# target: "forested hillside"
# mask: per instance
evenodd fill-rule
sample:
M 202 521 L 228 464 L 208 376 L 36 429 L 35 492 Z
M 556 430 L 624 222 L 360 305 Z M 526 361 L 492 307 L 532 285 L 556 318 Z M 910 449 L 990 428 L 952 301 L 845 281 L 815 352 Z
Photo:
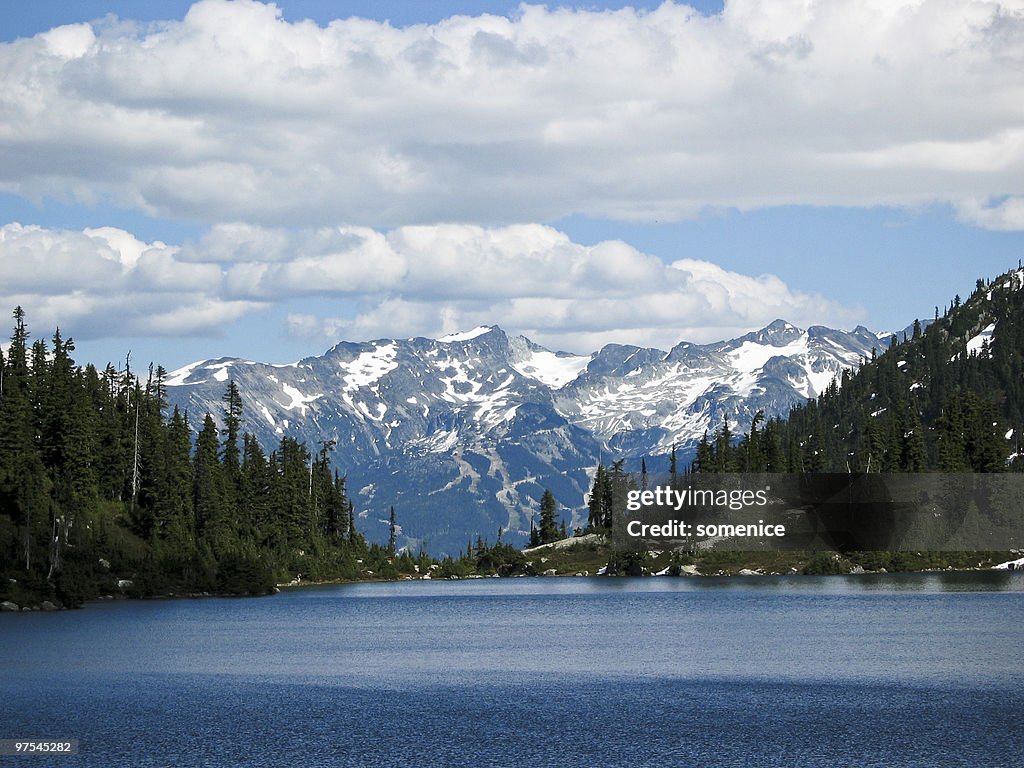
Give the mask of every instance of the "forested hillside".
M 209 414 L 193 443 L 184 413 L 167 407 L 163 368 L 150 368 L 144 378 L 129 369 L 78 367 L 72 357 L 74 343 L 56 331 L 49 343 L 39 338 L 31 342 L 24 311 L 16 308 L 10 346 L 0 360 L 0 599 L 36 601 L 49 598 L 71 606 L 98 594 L 262 593 L 272 589 L 275 579 L 356 577 L 369 571 L 387 575 L 414 565 L 408 555 L 395 559 L 384 547 L 369 547 L 355 528 L 343 478 L 329 468 L 332 443 L 319 444 L 313 456 L 308 447 L 285 435 L 270 456 L 239 427 L 244 406 L 232 382 L 226 386 L 220 432 Z
M 888 350 L 865 361 L 856 372 L 847 371 L 816 399 L 792 410 L 788 419 L 756 419 L 750 431 L 737 440 L 725 423 L 714 435 L 706 435 L 698 447 L 695 466 L 698 471 L 839 472 L 878 472 L 959 471 L 992 472 L 1024 470 L 1017 446 L 1024 421 L 1024 270 L 1014 270 L 990 282 L 978 280 L 975 290 L 965 303 L 958 295 L 925 329 L 916 321 L 912 330 L 895 338 Z

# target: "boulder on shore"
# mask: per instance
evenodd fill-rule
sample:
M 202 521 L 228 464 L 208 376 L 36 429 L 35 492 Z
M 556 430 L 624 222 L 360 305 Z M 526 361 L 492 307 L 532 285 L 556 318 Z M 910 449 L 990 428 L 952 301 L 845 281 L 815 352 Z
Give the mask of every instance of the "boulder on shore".
M 20 607 L 16 604 L 10 601 L 4 601 L 0 603 L 0 612 L 15 612 L 20 610 Z

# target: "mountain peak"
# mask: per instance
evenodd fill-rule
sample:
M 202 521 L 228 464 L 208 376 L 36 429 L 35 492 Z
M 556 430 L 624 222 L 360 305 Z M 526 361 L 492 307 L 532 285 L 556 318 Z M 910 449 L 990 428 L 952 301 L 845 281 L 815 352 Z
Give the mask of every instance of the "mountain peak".
M 435 339 L 440 343 L 452 343 L 468 341 L 496 330 L 502 330 L 496 325 L 481 325 L 467 331 L 451 333 Z
M 483 325 L 431 339 L 423 337 L 339 343 L 326 353 L 285 367 L 224 358 L 193 363 L 168 377 L 168 401 L 189 413 L 192 429 L 200 429 L 202 415 L 223 413 L 224 389 L 229 378 L 236 382 L 244 402 L 244 430 L 254 433 L 268 455 L 285 435 L 315 447 L 325 440 L 337 441 L 331 460 L 348 478 L 355 503 L 371 517 L 392 505 L 403 510 L 411 536 L 429 538 L 433 546 L 459 548 L 466 536 L 503 528 L 511 539 L 525 537 L 540 495 L 547 487 L 574 513 L 573 525 L 582 523 L 589 480 L 587 471 L 610 453 L 627 457 L 654 456 L 677 444 L 685 456 L 702 434 L 727 418 L 738 432 L 746 428 L 757 411 L 775 417 L 821 392 L 843 368 L 855 366 L 878 341 L 818 327 L 813 335 L 781 319 L 743 338 L 705 345 L 681 343 L 670 351 L 613 343 L 590 355 L 552 351 L 518 335 L 509 336 L 498 325 Z M 383 530 L 368 532 L 374 540 L 387 535 Z
M 805 331 L 782 319 L 777 319 L 763 328 L 740 337 L 734 341 L 745 342 L 751 342 L 776 346 L 786 345 L 802 336 Z

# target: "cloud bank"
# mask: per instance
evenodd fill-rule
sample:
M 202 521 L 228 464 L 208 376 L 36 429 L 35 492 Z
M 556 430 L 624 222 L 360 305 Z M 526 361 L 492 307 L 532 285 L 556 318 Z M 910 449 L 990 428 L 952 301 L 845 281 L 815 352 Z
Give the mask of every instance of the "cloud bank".
M 681 340 L 710 341 L 731 336 L 781 317 L 798 324 L 825 323 L 847 328 L 863 320 L 863 309 L 843 307 L 818 295 L 793 290 L 773 275 L 745 276 L 701 260 L 686 259 L 667 264 L 618 240 L 582 246 L 548 225 L 519 225 L 489 228 L 466 224 L 401 227 L 386 233 L 362 227 L 328 227 L 295 231 L 247 225 L 216 225 L 199 241 L 182 247 L 141 241 L 122 229 L 106 228 L 77 232 L 11 224 L 0 227 L 0 305 L 29 307 L 32 325 L 51 329 L 56 323 L 77 338 L 210 335 L 254 311 L 279 312 L 293 335 L 322 342 L 325 347 L 341 339 L 360 340 L 383 337 L 434 336 L 493 322 L 554 348 L 589 352 L 610 341 L 668 347 Z M 324 317 L 322 312 L 285 312 L 284 306 L 318 299 L 349 303 L 357 309 L 340 317 Z
M 216 265 L 183 262 L 177 257 L 178 249 L 159 242 L 145 244 L 126 231 L 113 228 L 86 229 L 80 232 L 46 229 L 14 223 L 0 227 L 0 305 L 12 309 L 18 305 L 27 309 L 31 326 L 51 330 L 56 326 L 73 329 L 79 338 L 143 336 L 184 336 L 209 334 L 265 304 L 253 300 L 232 298 L 221 294 L 222 272 Z
M 143 26 L 123 22 L 71 25 L 0 46 L 0 189 L 33 199 L 52 197 L 79 204 L 105 200 L 156 215 L 197 221 L 317 227 L 344 221 L 377 228 L 443 221 L 495 224 L 555 220 L 569 214 L 647 221 L 686 218 L 710 207 L 754 208 L 792 204 L 858 206 L 951 203 L 965 221 L 999 230 L 1024 228 L 1024 3 L 1020 0 L 817 0 L 729 0 L 721 15 L 705 16 L 672 1 L 651 12 L 565 10 L 523 5 L 514 17 L 453 17 L 436 24 L 398 28 L 369 20 L 286 23 L 275 6 L 248 1 L 202 0 L 181 20 Z

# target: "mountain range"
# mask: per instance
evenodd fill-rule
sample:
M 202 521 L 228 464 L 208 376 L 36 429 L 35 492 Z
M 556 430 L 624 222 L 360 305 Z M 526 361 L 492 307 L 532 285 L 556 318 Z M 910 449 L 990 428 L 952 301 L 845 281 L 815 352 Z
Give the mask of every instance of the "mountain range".
M 681 342 L 668 351 L 613 343 L 587 356 L 553 351 L 491 325 L 438 338 L 384 339 L 359 343 L 341 342 L 322 355 L 283 366 L 225 357 L 200 361 L 173 372 L 166 380 L 169 402 L 187 412 L 191 427 L 197 432 L 207 412 L 221 423 L 228 380 L 236 384 L 244 404 L 243 429 L 253 434 L 270 453 L 284 434 L 301 440 L 313 454 L 332 440 L 331 461 L 346 477 L 362 530 L 372 541 L 387 539 L 389 508 L 395 507 L 402 546 L 439 553 L 463 551 L 468 539 L 502 537 L 513 544 L 523 544 L 545 488 L 556 494 L 564 521 L 572 528 L 586 521 L 585 498 L 597 463 L 623 458 L 638 464 L 641 456 L 658 465 L 675 444 L 680 463 L 688 460 L 701 436 L 726 421 L 735 432 L 746 430 L 756 413 L 786 416 L 792 407 L 820 394 L 843 369 L 855 368 L 889 340 L 861 326 L 849 332 L 814 326 L 804 330 L 778 319 L 763 329 L 729 340 L 706 345 Z

